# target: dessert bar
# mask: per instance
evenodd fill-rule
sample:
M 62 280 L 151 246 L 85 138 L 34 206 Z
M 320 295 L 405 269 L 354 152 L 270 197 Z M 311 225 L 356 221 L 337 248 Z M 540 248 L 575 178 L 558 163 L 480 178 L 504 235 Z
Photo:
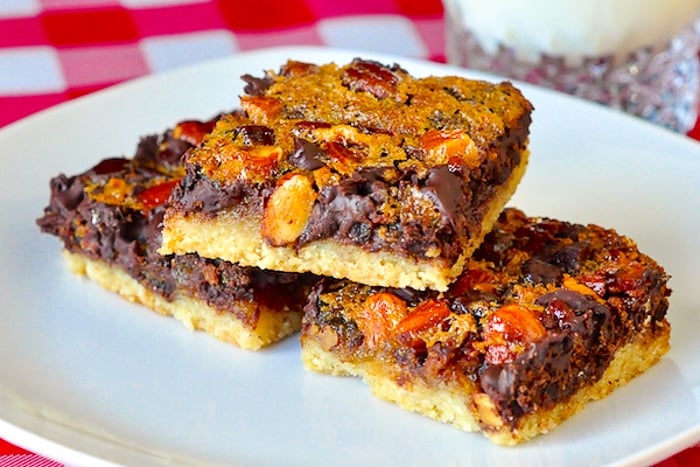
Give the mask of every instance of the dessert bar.
M 192 253 L 272 270 L 315 273 L 372 285 L 447 290 L 513 193 L 525 170 L 532 106 L 510 82 L 495 84 L 453 76 L 416 78 L 398 66 L 357 59 L 348 65 L 318 65 L 289 61 L 276 72 L 268 71 L 263 77 L 243 76 L 247 84 L 240 102 L 247 119 L 224 115 L 203 144 L 186 155 L 186 173 L 173 195 L 165 217 L 162 253 Z
M 162 256 L 156 252 L 160 246 L 162 219 L 169 195 L 184 173 L 181 156 L 199 143 L 214 125 L 213 121 L 183 121 L 163 134 L 145 137 L 140 142 L 134 157 L 105 159 L 86 172 L 72 176 L 60 175 L 52 179 L 50 203 L 37 223 L 42 231 L 57 236 L 63 242 L 65 258 L 73 272 L 86 275 L 104 287 L 118 293 L 128 300 L 141 303 L 162 314 L 174 316 L 189 328 L 203 330 L 223 340 L 248 349 L 258 349 L 299 330 L 301 310 L 312 279 L 306 275 L 263 271 L 239 266 L 223 260 L 202 258 L 195 254 Z
M 585 407 L 589 401 L 600 399 L 655 364 L 669 348 L 670 325 L 665 317 L 670 293 L 664 269 L 637 249 L 633 241 L 610 230 L 593 225 L 584 226 L 545 218 L 528 218 L 520 211 L 511 208 L 504 210 L 494 228 L 468 262 L 458 280 L 444 293 L 368 286 L 350 282 L 325 279 L 316 286 L 305 309 L 302 325 L 302 358 L 306 368 L 328 374 L 361 376 L 378 397 L 395 402 L 400 406 L 469 431 L 482 431 L 494 444 L 513 445 L 549 431 Z

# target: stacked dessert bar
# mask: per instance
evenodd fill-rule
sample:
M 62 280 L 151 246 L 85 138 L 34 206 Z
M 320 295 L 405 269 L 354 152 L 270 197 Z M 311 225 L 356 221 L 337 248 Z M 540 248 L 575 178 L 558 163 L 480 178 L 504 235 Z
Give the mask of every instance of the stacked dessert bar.
M 259 349 L 299 330 L 302 309 L 314 278 L 307 274 L 292 274 L 260 270 L 217 259 L 208 259 L 195 254 L 161 256 L 157 251 L 160 246 L 162 221 L 169 195 L 185 173 L 181 156 L 200 142 L 217 120 L 207 122 L 183 121 L 163 134 L 145 137 L 139 143 L 133 158 L 112 158 L 103 160 L 85 172 L 74 176 L 59 175 L 50 181 L 51 196 L 49 205 L 37 222 L 42 231 L 58 236 L 63 241 L 65 258 L 73 272 L 84 275 L 131 301 L 141 303 L 164 315 L 174 316 L 190 328 L 205 331 L 223 340 L 247 349 Z
M 52 201 L 39 225 L 62 238 L 70 257 L 124 271 L 145 289 L 161 295 L 167 304 L 182 296 L 212 309 L 211 316 L 234 316 L 239 329 L 265 322 L 277 331 L 260 340 L 264 346 L 301 326 L 301 356 L 306 368 L 324 373 L 361 376 L 378 396 L 409 409 L 469 431 L 481 431 L 497 444 L 512 445 L 548 431 L 595 399 L 600 399 L 655 363 L 669 349 L 667 274 L 629 239 L 612 230 L 529 216 L 506 205 L 526 170 L 532 106 L 511 83 L 495 84 L 456 77 L 415 78 L 399 66 L 358 59 L 346 65 L 317 65 L 291 61 L 261 77 L 246 75 L 240 111 L 223 115 L 214 123 L 198 124 L 198 137 L 188 137 L 181 124 L 161 138 L 146 162 L 140 152 L 114 176 L 96 168 L 76 178 L 59 177 L 52 182 Z M 104 216 L 92 215 L 108 205 L 139 220 L 120 223 L 119 235 L 132 241 L 125 256 L 121 240 L 103 245 L 92 239 Z M 140 251 L 140 273 L 131 272 L 133 249 Z M 240 309 L 230 297 L 247 300 L 244 313 L 225 308 Z M 169 152 L 174 140 L 182 150 L 176 162 Z M 164 264 L 168 274 L 153 274 L 155 264 Z M 145 169 L 157 171 L 141 179 L 132 175 Z M 302 315 L 299 297 L 307 297 Z

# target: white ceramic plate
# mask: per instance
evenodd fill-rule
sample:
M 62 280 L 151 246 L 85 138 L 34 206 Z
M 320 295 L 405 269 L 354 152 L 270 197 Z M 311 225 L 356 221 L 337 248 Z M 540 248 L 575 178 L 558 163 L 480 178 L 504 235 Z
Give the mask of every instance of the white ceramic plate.
M 48 199 L 48 179 L 60 172 L 77 173 L 110 155 L 131 155 L 139 135 L 159 132 L 181 118 L 204 118 L 235 106 L 242 87 L 239 75 L 275 69 L 289 57 L 314 62 L 346 62 L 359 53 L 313 48 L 289 48 L 256 52 L 131 82 L 36 115 L 0 131 L 0 220 L 0 437 L 69 464 L 115 463 L 141 465 L 176 462 L 248 465 L 544 465 L 643 464 L 657 461 L 700 440 L 700 296 L 697 283 L 700 254 L 700 144 L 604 108 L 529 86 L 521 86 L 536 108 L 531 136 L 531 166 L 512 203 L 534 215 L 545 215 L 578 222 L 596 222 L 636 238 L 641 249 L 657 259 L 672 275 L 672 350 L 657 366 L 603 401 L 594 404 L 550 434 L 516 448 L 495 447 L 478 434 L 468 434 L 375 399 L 359 380 L 325 376 L 303 371 L 295 337 L 259 353 L 245 352 L 200 333 L 188 332 L 179 322 L 151 313 L 69 273 L 62 262 L 58 240 L 40 233 L 34 223 Z M 416 75 L 462 73 L 457 69 L 401 58 L 379 56 L 382 62 L 397 62 Z

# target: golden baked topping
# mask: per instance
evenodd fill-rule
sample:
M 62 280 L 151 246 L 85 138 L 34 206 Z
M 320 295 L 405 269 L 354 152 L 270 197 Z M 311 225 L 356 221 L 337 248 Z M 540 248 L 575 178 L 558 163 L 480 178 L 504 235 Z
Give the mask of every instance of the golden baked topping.
M 507 208 L 459 277 L 446 292 L 370 287 L 342 281 L 324 281 L 317 287 L 305 309 L 301 341 L 304 348 L 331 328 L 334 345 L 322 348 L 344 365 L 403 388 L 424 387 L 441 402 L 444 396 L 461 403 L 461 390 L 473 405 L 473 414 L 484 430 L 512 430 L 515 438 L 525 416 L 563 404 L 580 389 L 599 382 L 618 350 L 640 335 L 647 339 L 659 339 L 659 349 L 665 349 L 669 326 L 664 317 L 668 306 L 668 277 L 661 266 L 638 250 L 633 240 L 596 225 L 581 225 L 544 218 L 529 218 L 517 209 Z
M 532 107 L 510 83 L 493 84 L 456 77 L 415 78 L 397 66 L 389 67 L 370 61 L 358 59 L 345 66 L 330 64 L 319 66 L 290 61 L 277 73 L 268 72 L 265 78 L 245 78 L 256 86 L 247 88 L 251 94 L 240 99 L 249 120 L 245 123 L 236 118 L 224 117 L 204 146 L 189 157 L 189 161 L 200 166 L 204 174 L 222 184 L 231 184 L 240 179 L 261 183 L 271 176 L 297 170 L 315 170 L 322 167 L 300 168 L 289 158 L 299 150 L 300 141 L 315 145 L 319 161 L 341 174 L 348 175 L 362 168 L 378 167 L 393 168 L 399 163 L 423 176 L 430 168 L 456 159 L 469 168 L 478 167 L 495 149 L 492 143 L 506 136 L 507 129 L 521 127 L 523 116 L 530 113 Z M 269 127 L 277 136 L 275 153 L 279 167 L 260 166 L 255 141 L 242 152 L 240 140 L 231 137 L 241 125 L 261 125 Z

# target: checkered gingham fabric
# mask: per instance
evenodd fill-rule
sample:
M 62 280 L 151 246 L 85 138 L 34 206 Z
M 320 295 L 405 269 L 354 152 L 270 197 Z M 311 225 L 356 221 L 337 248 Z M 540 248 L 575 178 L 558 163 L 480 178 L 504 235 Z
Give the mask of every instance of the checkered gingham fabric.
M 325 45 L 383 52 L 442 61 L 444 54 L 442 7 L 440 0 L 356 0 L 341 2 L 319 0 L 0 0 L 0 127 L 36 111 L 124 80 L 246 50 L 283 45 Z

